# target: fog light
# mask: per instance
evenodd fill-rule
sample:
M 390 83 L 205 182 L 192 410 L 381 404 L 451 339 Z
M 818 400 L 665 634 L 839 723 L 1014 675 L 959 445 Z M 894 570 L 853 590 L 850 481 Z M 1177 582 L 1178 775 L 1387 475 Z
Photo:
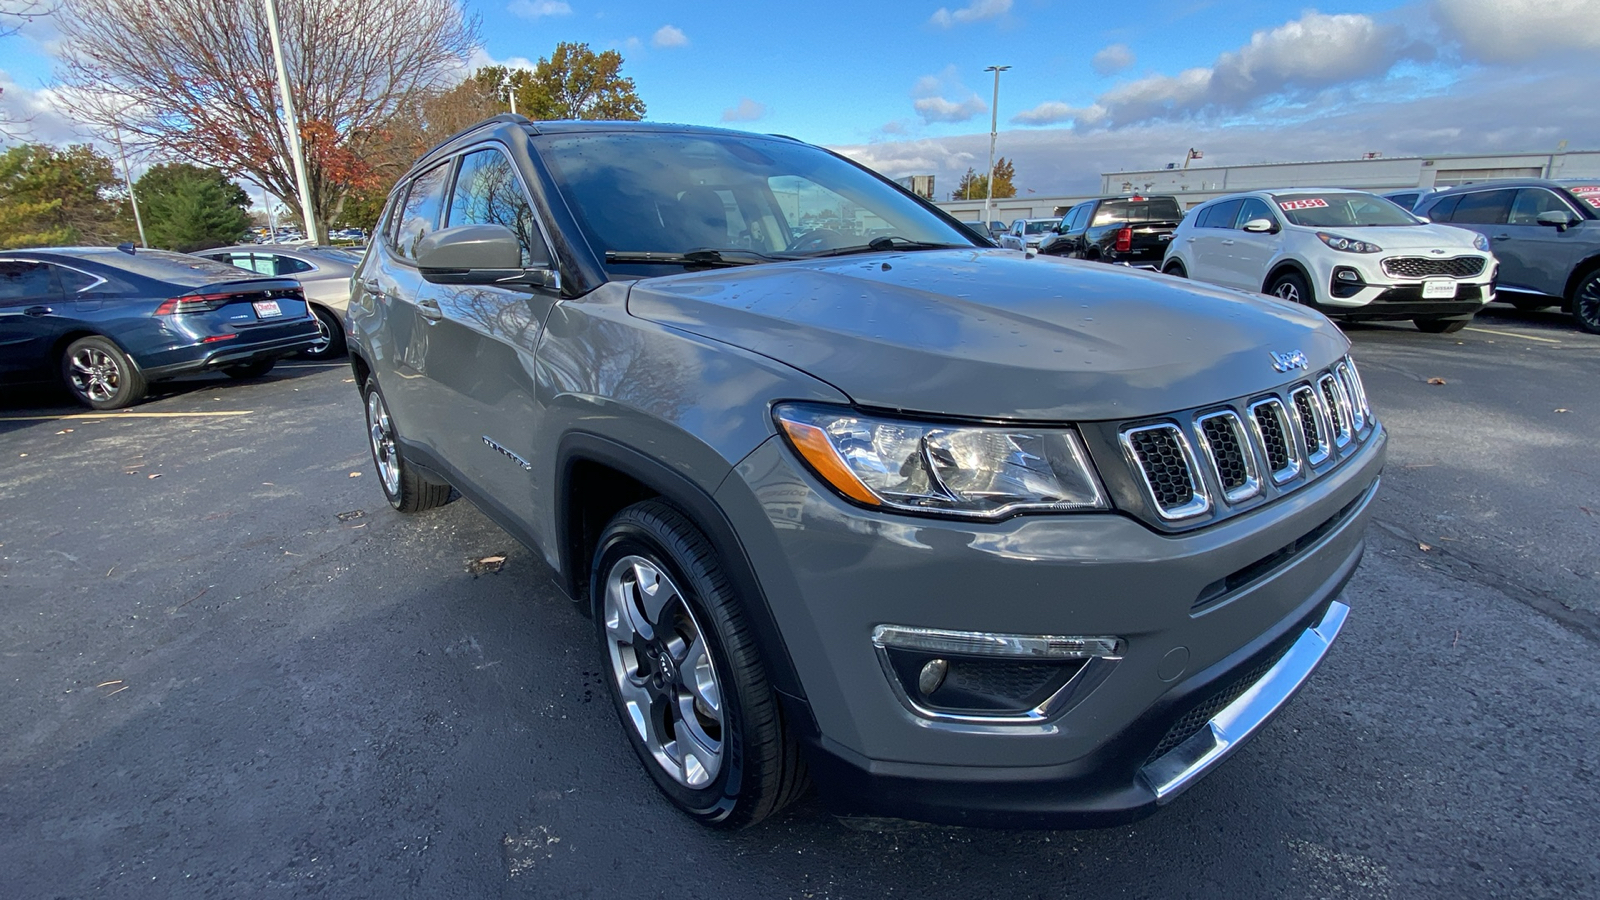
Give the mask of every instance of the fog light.
M 921 694 L 925 696 L 933 694 L 943 683 L 948 671 L 948 662 L 941 658 L 936 658 L 927 662 L 921 669 L 918 680 L 918 687 Z
M 1124 645 L 1120 638 L 1112 636 L 1075 636 L 1011 634 L 944 630 L 880 624 L 873 631 L 872 640 L 876 646 L 987 657 L 1009 657 L 1021 659 L 1082 659 L 1120 656 Z
M 1349 282 L 1360 282 L 1360 276 L 1353 269 L 1342 268 L 1335 271 L 1335 277 L 1339 280 Z

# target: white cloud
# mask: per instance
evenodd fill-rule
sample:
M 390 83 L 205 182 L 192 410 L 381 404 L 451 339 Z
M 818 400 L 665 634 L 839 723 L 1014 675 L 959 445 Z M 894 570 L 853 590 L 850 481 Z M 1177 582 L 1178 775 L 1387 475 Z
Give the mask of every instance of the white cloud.
M 513 14 L 523 18 L 536 19 L 543 17 L 563 16 L 572 14 L 572 10 L 569 4 L 560 0 L 513 0 L 507 8 Z
M 1107 46 L 1096 53 L 1091 60 L 1091 66 L 1098 73 L 1102 75 L 1112 75 L 1127 69 L 1133 65 L 1137 58 L 1126 44 L 1118 43 Z
M 743 97 L 736 106 L 726 109 L 722 112 L 721 119 L 725 122 L 745 122 L 757 120 L 764 116 L 767 111 L 766 106 L 747 97 Z
M 9 135 L 17 142 L 39 142 L 59 145 L 92 142 L 93 134 L 73 116 L 73 103 L 60 92 L 49 88 L 32 89 L 19 84 L 4 69 L 0 72 L 0 139 Z
M 660 48 L 669 48 L 682 47 L 688 45 L 689 41 L 684 32 L 671 24 L 660 27 L 652 36 L 651 45 Z
M 1447 153 L 1552 152 L 1559 140 L 1568 139 L 1574 149 L 1600 148 L 1600 120 L 1571 117 L 1570 111 L 1592 103 L 1594 79 L 1589 61 L 1582 58 L 1536 74 L 1489 69 L 1473 73 L 1434 94 L 1400 100 L 1381 90 L 1367 98 L 1262 121 L 1154 121 L 1116 129 L 1050 128 L 1001 131 L 997 153 L 1016 163 L 1018 187 L 1045 196 L 1090 196 L 1100 192 L 1100 173 L 1161 168 L 1170 162 L 1181 163 L 1185 147 L 1201 147 L 1208 165 L 1357 158 L 1365 151 L 1381 150 L 1387 158 Z M 985 132 L 919 140 L 878 139 L 873 142 L 832 148 L 891 177 L 933 173 L 944 197 L 968 167 L 986 165 L 989 135 Z
M 930 19 L 931 24 L 944 28 L 949 28 L 957 24 L 963 24 L 997 18 L 1008 12 L 1013 4 L 1013 0 L 973 0 L 967 6 L 952 10 L 942 7 L 936 11 Z
M 1487 62 L 1519 62 L 1536 59 L 1567 51 L 1600 51 L 1600 5 L 1593 0 L 1435 0 L 1432 13 L 1446 33 L 1459 42 L 1468 56 Z
M 1113 87 L 1086 107 L 1075 109 L 1063 103 L 1047 103 L 1012 118 L 1016 124 L 1052 124 L 1070 120 L 1080 127 L 1101 124 L 1113 127 L 1239 111 L 1269 99 L 1304 99 L 1323 89 L 1385 77 L 1400 61 L 1428 59 L 1434 54 L 1430 45 L 1410 40 L 1399 26 L 1383 26 L 1364 14 L 1326 15 L 1310 10 L 1300 18 L 1271 29 L 1257 30 L 1245 46 L 1220 55 L 1212 66 L 1188 69 L 1176 75 L 1152 75 Z
M 925 123 L 930 124 L 938 122 L 951 123 L 965 122 L 989 109 L 988 104 L 974 92 L 961 83 L 957 68 L 949 66 L 939 74 L 923 76 L 917 82 L 912 90 L 913 107 Z

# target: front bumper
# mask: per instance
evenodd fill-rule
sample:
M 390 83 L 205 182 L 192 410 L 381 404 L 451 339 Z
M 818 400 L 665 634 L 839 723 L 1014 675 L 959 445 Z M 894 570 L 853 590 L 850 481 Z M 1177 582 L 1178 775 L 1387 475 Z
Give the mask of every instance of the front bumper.
M 1009 827 L 1073 827 L 1112 824 L 1147 815 L 1211 769 L 1260 727 L 1305 680 L 1323 653 L 1295 647 L 1310 631 L 1327 646 L 1343 617 L 1335 599 L 1360 562 L 1364 527 L 1387 441 L 1380 427 L 1360 452 L 1317 482 L 1231 520 L 1181 535 L 1159 535 L 1125 515 L 1024 516 L 995 524 L 876 514 L 847 505 L 816 484 L 776 439 L 751 454 L 717 494 L 745 543 L 806 700 L 791 702 L 791 720 L 809 744 L 812 773 L 825 802 L 842 814 Z M 1117 635 L 1127 642 L 1122 658 L 1084 669 L 1095 677 L 1043 721 L 1008 725 L 936 720 L 916 713 L 897 695 L 869 639 L 879 624 L 1005 633 Z M 1301 553 L 1218 601 L 1195 606 L 1204 588 L 1314 532 L 1319 536 Z
M 1471 316 L 1493 299 L 1497 265 L 1491 256 L 1487 258 L 1482 272 L 1471 277 L 1395 278 L 1384 270 L 1383 259 L 1411 254 L 1391 253 L 1375 257 L 1350 254 L 1349 258 L 1319 259 L 1311 266 L 1318 309 L 1331 316 L 1354 319 L 1399 319 L 1417 316 Z M 1442 281 L 1454 283 L 1454 296 L 1447 298 L 1427 298 L 1422 295 L 1426 281 Z M 1461 252 L 1460 256 L 1475 255 Z

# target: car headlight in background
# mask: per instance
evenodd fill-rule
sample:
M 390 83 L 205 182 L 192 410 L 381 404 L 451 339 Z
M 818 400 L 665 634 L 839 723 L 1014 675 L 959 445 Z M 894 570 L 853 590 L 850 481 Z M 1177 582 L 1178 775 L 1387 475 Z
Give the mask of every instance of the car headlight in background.
M 1373 243 L 1347 238 L 1333 234 L 1318 232 L 1316 236 L 1332 249 L 1346 252 L 1363 253 L 1374 253 L 1381 252 L 1382 248 Z
M 1484 235 L 1480 233 L 1474 233 L 1473 245 L 1476 250 L 1483 251 L 1490 251 L 1490 240 Z
M 840 494 L 864 505 L 900 510 L 993 519 L 1022 510 L 1061 511 L 1109 508 L 1078 435 L 1073 430 L 948 424 L 867 416 L 852 410 L 805 404 L 780 404 L 774 411 L 779 429 L 812 470 Z

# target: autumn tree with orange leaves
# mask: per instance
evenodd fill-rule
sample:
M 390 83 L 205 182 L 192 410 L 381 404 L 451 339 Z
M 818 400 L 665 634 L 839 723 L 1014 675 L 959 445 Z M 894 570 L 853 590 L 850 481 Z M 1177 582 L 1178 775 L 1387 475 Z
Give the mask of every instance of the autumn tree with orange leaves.
M 259 0 L 62 0 L 57 16 L 63 67 L 58 88 L 72 99 L 78 117 L 106 128 L 117 125 L 131 142 L 256 182 L 301 214 L 263 8 Z M 477 20 L 465 14 L 458 0 L 278 0 L 279 21 L 306 157 L 314 215 L 320 231 L 337 218 L 351 193 L 376 190 L 393 178 L 395 127 L 441 87 L 459 79 L 478 40 Z

